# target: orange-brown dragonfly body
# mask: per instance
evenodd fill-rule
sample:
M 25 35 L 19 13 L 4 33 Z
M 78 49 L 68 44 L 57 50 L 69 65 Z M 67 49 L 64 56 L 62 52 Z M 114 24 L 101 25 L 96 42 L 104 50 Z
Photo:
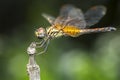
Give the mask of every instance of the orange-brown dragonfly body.
M 106 12 L 106 8 L 105 7 L 100 5 L 101 6 L 95 6 L 91 8 L 83 15 L 82 10 L 75 7 L 71 5 L 66 5 L 61 8 L 60 14 L 56 19 L 53 17 L 49 15 L 45 14 L 43 14 L 43 17 L 47 19 L 51 25 L 51 26 L 45 29 L 41 27 L 35 31 L 36 36 L 41 39 L 43 40 L 40 42 L 36 42 L 37 47 L 45 47 L 43 48 L 45 49 L 38 54 L 44 53 L 47 49 L 49 42 L 51 39 L 65 35 L 73 37 L 77 37 L 83 34 L 93 33 L 100 32 L 114 31 L 117 29 L 114 27 L 108 27 L 98 28 L 94 28 L 92 29 L 88 27 L 91 26 L 95 24 L 104 16 Z

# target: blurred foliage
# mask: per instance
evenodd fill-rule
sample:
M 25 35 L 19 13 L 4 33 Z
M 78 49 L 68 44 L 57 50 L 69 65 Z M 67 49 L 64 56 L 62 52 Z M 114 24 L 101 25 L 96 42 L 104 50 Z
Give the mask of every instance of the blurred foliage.
M 72 4 L 78 7 L 83 9 L 83 13 L 84 12 L 89 8 L 92 6 L 97 5 L 104 5 L 106 6 L 108 10 L 106 16 L 97 24 L 94 27 L 114 26 L 118 28 L 118 30 L 114 32 L 99 33 L 95 34 L 83 35 L 77 38 L 66 37 L 62 37 L 57 39 L 52 40 L 46 53 L 48 53 L 37 56 L 36 57 L 37 62 L 40 66 L 41 70 L 41 80 L 119 80 L 120 78 L 120 68 L 119 70 L 120 64 L 120 41 L 120 34 L 119 30 L 120 16 L 120 1 L 118 0 L 1 0 L 0 3 L 0 57 L 0 80 L 22 80 L 20 79 L 28 80 L 28 76 L 26 70 L 26 65 L 28 61 L 28 56 L 26 52 L 26 50 L 29 45 L 32 41 L 40 41 L 35 37 L 34 33 L 35 29 L 39 28 L 41 26 L 46 27 L 50 25 L 41 15 L 41 13 L 47 13 L 52 15 L 56 17 L 59 13 L 59 10 L 62 5 L 67 4 Z

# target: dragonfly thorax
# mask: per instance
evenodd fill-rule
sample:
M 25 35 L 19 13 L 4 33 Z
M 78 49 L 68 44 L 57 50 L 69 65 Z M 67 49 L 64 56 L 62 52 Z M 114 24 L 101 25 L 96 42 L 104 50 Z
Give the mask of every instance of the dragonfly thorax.
M 63 35 L 63 31 L 59 29 L 53 25 L 54 26 L 50 26 L 50 27 L 46 29 L 47 35 L 52 38 L 59 37 Z

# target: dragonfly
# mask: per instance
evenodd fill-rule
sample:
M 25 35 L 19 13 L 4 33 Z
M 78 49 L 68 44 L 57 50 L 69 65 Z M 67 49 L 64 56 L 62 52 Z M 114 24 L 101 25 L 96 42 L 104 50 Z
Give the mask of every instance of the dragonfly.
M 115 31 L 117 29 L 114 27 L 110 27 L 112 26 L 107 27 L 95 28 L 90 28 L 90 26 L 92 26 L 100 21 L 102 17 L 106 14 L 106 7 L 102 5 L 100 5 L 94 6 L 89 9 L 84 13 L 83 14 L 82 10 L 72 5 L 65 5 L 61 8 L 59 16 L 56 18 L 50 15 L 44 13 L 44 14 L 41 15 L 52 25 L 47 28 L 43 28 L 43 27 L 38 28 L 35 32 L 36 37 L 42 40 L 39 42 L 34 43 L 38 46 L 35 47 L 39 48 L 43 48 L 44 49 L 37 54 L 40 54 L 45 53 L 47 50 L 50 40 L 58 37 L 64 36 L 77 37 L 84 34 L 94 33 L 103 32 Z

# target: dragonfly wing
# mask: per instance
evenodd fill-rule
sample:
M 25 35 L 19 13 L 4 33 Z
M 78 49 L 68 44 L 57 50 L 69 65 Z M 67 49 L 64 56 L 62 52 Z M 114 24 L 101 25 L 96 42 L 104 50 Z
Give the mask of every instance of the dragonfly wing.
M 85 13 L 84 17 L 85 15 L 86 24 L 87 26 L 91 26 L 97 23 L 106 13 L 106 7 L 102 6 L 95 6 L 91 8 Z
M 45 19 L 49 21 L 50 24 L 53 24 L 55 20 L 56 19 L 52 16 L 44 13 L 42 15 Z
M 72 5 L 66 5 L 62 7 L 60 12 L 60 16 L 55 20 L 55 24 L 56 24 L 60 23 L 58 24 L 69 25 L 74 26 L 82 28 L 85 28 L 86 27 L 86 23 L 84 19 L 84 14 L 83 16 L 82 10 L 81 10 L 77 8 Z
M 61 8 L 59 16 L 57 17 L 54 23 L 56 24 L 60 24 L 64 23 L 67 19 L 68 18 L 68 14 L 70 11 L 71 10 L 74 8 L 72 5 L 65 5 Z
M 75 27 L 85 28 L 86 27 L 86 23 L 84 17 L 82 10 L 78 9 L 79 8 L 75 8 L 71 10 L 68 14 L 68 25 L 77 26 Z

